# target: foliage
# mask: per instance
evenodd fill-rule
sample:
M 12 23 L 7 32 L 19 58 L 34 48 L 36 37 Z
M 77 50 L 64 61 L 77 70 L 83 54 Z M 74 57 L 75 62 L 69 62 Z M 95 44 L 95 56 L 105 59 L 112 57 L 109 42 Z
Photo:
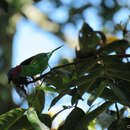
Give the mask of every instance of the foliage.
M 129 59 L 130 55 L 126 54 L 126 50 L 130 47 L 130 42 L 126 39 L 115 39 L 108 42 L 105 34 L 100 31 L 96 31 L 91 28 L 89 24 L 85 23 L 83 25 L 79 32 L 79 48 L 75 49 L 76 57 L 70 63 L 68 59 L 62 59 L 59 65 L 53 68 L 47 73 L 35 78 L 28 82 L 28 84 L 36 84 L 35 91 L 28 96 L 27 101 L 29 106 L 28 109 L 16 108 L 16 106 L 13 102 L 11 96 L 11 90 L 9 87 L 7 88 L 4 86 L 9 86 L 4 79 L 5 74 L 7 71 L 11 62 L 11 53 L 13 35 L 15 34 L 16 20 L 17 18 L 22 16 L 26 19 L 30 19 L 36 22 L 40 27 L 45 29 L 41 24 L 42 22 L 35 21 L 32 16 L 31 18 L 26 11 L 25 6 L 31 7 L 33 2 L 37 2 L 40 0 L 21 1 L 19 2 L 15 0 L 7 0 L 9 1 L 0 2 L 0 6 L 1 10 L 0 15 L 1 19 L 0 24 L 1 27 L 0 36 L 2 48 L 3 51 L 0 50 L 0 71 L 2 80 L 0 83 L 1 90 L 0 95 L 1 95 L 0 99 L 1 113 L 5 113 L 0 115 L 0 129 L 24 129 L 31 130 L 35 129 L 37 130 L 44 129 L 48 130 L 51 129 L 54 119 L 61 113 L 71 108 L 74 108 L 67 117 L 65 121 L 60 124 L 58 130 L 66 130 L 64 129 L 73 130 L 71 129 L 80 130 L 86 130 L 91 127 L 95 128 L 94 124 L 99 124 L 103 127 L 107 127 L 98 120 L 102 113 L 105 119 L 106 120 L 112 116 L 112 122 L 107 126 L 109 130 L 114 129 L 118 127 L 120 123 L 120 129 L 125 129 L 129 124 L 129 118 L 122 116 L 127 108 L 130 107 L 130 99 L 129 95 L 130 91 L 130 71 L 129 73 L 130 64 Z M 73 23 L 76 27 L 77 16 L 80 15 L 79 20 L 83 19 L 81 14 L 85 11 L 84 10 L 94 6 L 95 5 L 88 3 L 90 4 L 85 4 L 78 8 L 71 6 L 72 4 L 68 5 L 69 9 L 69 16 L 68 20 L 64 23 L 56 23 L 48 17 L 47 17 L 42 21 L 50 23 L 48 24 L 53 26 L 50 30 L 49 26 L 46 30 L 50 31 L 59 36 L 62 40 L 66 40 L 66 38 L 62 32 L 62 27 L 69 22 Z M 67 95 L 71 96 L 71 106 L 66 106 L 64 105 L 62 110 L 57 113 L 52 117 L 47 114 L 43 114 L 42 111 L 45 105 L 45 92 L 48 91 L 54 93 L 58 93 L 56 97 L 55 96 L 50 105 L 50 110 L 63 97 Z M 107 7 L 103 0 L 101 3 L 102 10 L 100 14 L 104 20 L 104 25 L 107 20 L 111 20 L 115 12 L 120 8 L 119 4 L 115 1 L 115 7 Z M 82 98 L 85 93 L 91 94 L 86 103 L 90 106 L 89 110 L 83 112 L 83 108 L 78 106 L 78 102 L 81 100 L 87 100 Z M 118 107 L 117 107 L 114 115 L 111 114 L 109 108 L 113 103 L 119 103 L 126 107 L 122 110 L 118 110 Z M 94 101 L 99 97 L 105 100 L 102 104 L 97 106 L 97 108 L 93 109 Z M 64 4 L 63 2 L 55 0 L 55 6 L 58 8 Z M 126 25 L 124 28 L 121 24 L 123 35 L 125 37 L 125 32 L 127 35 Z M 105 116 L 104 112 L 106 112 L 110 116 Z M 36 83 L 41 80 L 40 84 Z M 125 58 L 127 62 L 123 62 Z M 110 55 L 114 52 L 114 55 Z M 92 123 L 95 121 L 97 123 Z

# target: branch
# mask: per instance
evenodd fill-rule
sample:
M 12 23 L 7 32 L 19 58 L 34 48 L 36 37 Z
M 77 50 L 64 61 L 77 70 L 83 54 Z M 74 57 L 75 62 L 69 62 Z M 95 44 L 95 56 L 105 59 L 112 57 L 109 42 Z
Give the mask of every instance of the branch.
M 33 80 L 28 82 L 28 84 L 33 83 L 46 77 L 46 76 L 50 74 L 55 70 L 56 70 L 70 66 L 82 63 L 83 62 L 87 62 L 85 61 L 91 58 L 99 58 L 100 57 L 101 58 L 107 56 L 113 56 L 122 57 L 120 58 L 125 57 L 130 57 L 130 54 L 127 54 L 123 55 L 125 54 L 121 55 L 123 54 L 119 54 L 117 55 L 100 55 L 99 57 L 95 56 L 88 57 L 84 57 L 75 61 L 71 63 L 66 64 L 58 66 L 57 66 L 53 68 L 48 72 L 38 77 Z

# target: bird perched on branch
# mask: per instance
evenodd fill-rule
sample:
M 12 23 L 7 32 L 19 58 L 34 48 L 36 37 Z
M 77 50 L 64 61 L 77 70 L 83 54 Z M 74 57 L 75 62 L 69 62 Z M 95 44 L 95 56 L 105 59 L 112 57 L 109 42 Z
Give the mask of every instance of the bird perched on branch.
M 26 85 L 27 86 L 28 84 L 28 82 L 27 78 L 29 77 L 33 77 L 38 74 L 40 74 L 47 68 L 48 64 L 48 62 L 50 58 L 54 52 L 62 47 L 63 45 L 59 47 L 50 52 L 46 53 L 41 53 L 31 57 L 27 59 L 17 66 L 13 68 L 11 68 L 8 72 L 8 83 L 10 83 L 12 81 L 13 84 L 17 86 L 15 87 L 23 88 L 21 89 L 25 88 L 22 86 Z

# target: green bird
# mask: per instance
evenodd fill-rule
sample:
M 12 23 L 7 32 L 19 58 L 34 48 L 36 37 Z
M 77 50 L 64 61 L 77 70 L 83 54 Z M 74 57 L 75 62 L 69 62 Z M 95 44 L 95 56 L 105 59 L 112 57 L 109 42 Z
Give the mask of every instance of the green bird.
M 20 74 L 21 77 L 30 76 L 30 77 L 34 76 L 38 74 L 40 74 L 47 68 L 48 64 L 48 62 L 50 58 L 54 52 L 62 47 L 62 46 L 59 47 L 50 52 L 46 53 L 41 53 L 31 57 L 28 59 L 24 61 L 20 64 L 21 68 L 19 69 L 21 69 Z
M 50 52 L 46 53 L 41 53 L 31 57 L 22 62 L 21 64 L 15 67 L 10 69 L 8 73 L 8 82 L 10 83 L 11 81 L 16 85 L 18 86 L 24 84 L 22 85 L 27 85 L 27 77 L 33 77 L 38 74 L 40 74 L 47 68 L 48 64 L 48 62 L 50 58 L 54 52 L 62 47 L 63 45 L 59 47 Z
M 32 79 L 35 75 L 40 74 L 47 68 L 48 64 L 48 62 L 50 58 L 54 52 L 62 47 L 63 45 L 59 47 L 50 52 L 46 53 L 41 53 L 31 57 L 27 59 L 20 64 L 15 67 L 11 68 L 8 72 L 8 82 L 9 84 L 12 80 L 12 82 L 15 86 L 15 88 L 18 93 L 21 97 L 27 97 L 26 89 L 23 87 L 28 85 L 28 77 L 32 77 Z

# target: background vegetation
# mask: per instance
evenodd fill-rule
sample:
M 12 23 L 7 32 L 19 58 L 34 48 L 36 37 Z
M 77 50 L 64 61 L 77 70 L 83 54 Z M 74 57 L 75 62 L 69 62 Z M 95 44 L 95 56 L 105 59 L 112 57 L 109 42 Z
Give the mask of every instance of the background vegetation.
M 130 27 L 129 23 L 125 22 L 120 24 L 121 20 L 117 26 L 115 21 L 117 12 L 121 11 L 122 9 L 127 10 L 130 8 L 129 2 L 123 2 L 123 0 L 101 0 L 97 5 L 93 2 L 85 0 L 80 1 L 76 0 L 71 0 L 71 2 L 67 2 L 63 0 L 52 0 L 54 1 L 47 0 L 42 2 L 48 2 L 54 5 L 55 9 L 56 10 L 62 7 L 66 8 L 68 14 L 68 18 L 62 22 L 59 20 L 55 20 L 50 17 L 50 15 L 54 10 L 47 12 L 41 12 L 35 5 L 41 0 L 6 0 L 8 1 L 2 0 L 0 3 L 0 73 L 0 114 L 4 114 L 0 116 L 0 126 L 4 129 L 8 128 L 13 129 L 20 129 L 24 128 L 29 130 L 34 128 L 39 130 L 39 127 L 49 127 L 45 129 L 47 129 L 51 126 L 51 122 L 56 115 L 52 118 L 47 115 L 40 114 L 42 109 L 44 108 L 44 96 L 43 90 L 46 89 L 41 86 L 35 93 L 37 98 L 33 99 L 34 95 L 31 95 L 28 100 L 30 104 L 30 108 L 27 113 L 27 117 L 22 115 L 26 110 L 18 107 L 12 100 L 12 87 L 8 83 L 6 74 L 11 66 L 12 54 L 12 43 L 14 35 L 16 32 L 16 26 L 18 22 L 21 18 L 27 19 L 34 22 L 43 29 L 52 33 L 71 46 L 74 47 L 73 43 L 78 42 L 71 38 L 62 30 L 66 25 L 71 23 L 76 29 L 79 21 L 86 21 L 85 14 L 84 12 L 90 9 L 95 9 L 98 15 L 102 21 L 101 27 L 103 32 L 97 32 L 100 30 L 93 30 L 88 24 L 84 24 L 80 31 L 79 40 L 79 46 L 80 50 L 76 51 L 76 58 L 72 60 L 72 64 L 66 59 L 62 60 L 59 64 L 61 67 L 52 69 L 50 73 L 41 78 L 45 78 L 46 86 L 50 86 L 51 85 L 55 86 L 55 90 L 51 87 L 46 88 L 55 91 L 59 93 L 59 96 L 55 98 L 52 102 L 51 106 L 55 105 L 58 100 L 62 97 L 67 94 L 72 96 L 71 104 L 75 107 L 67 118 L 65 123 L 58 129 L 74 129 L 81 130 L 89 128 L 94 127 L 97 122 L 103 127 L 109 127 L 109 129 L 114 129 L 118 127 L 118 129 L 127 129 L 128 124 L 130 121 L 129 117 L 124 117 L 124 113 L 130 105 L 130 74 L 129 67 L 130 69 L 129 58 L 128 60 L 129 54 L 124 53 L 130 45 L 128 40 L 119 40 L 112 42 L 106 42 L 110 44 L 106 46 L 105 42 L 106 36 L 103 34 L 113 34 L 122 33 L 122 38 L 128 36 L 129 38 L 128 31 Z M 92 94 L 86 103 L 90 104 L 90 109 L 93 102 L 97 97 L 101 97 L 105 99 L 104 103 L 96 108 L 95 110 L 91 111 L 91 109 L 85 112 L 80 108 L 76 107 L 79 100 L 83 100 L 82 95 L 87 92 Z M 117 106 L 115 112 L 108 110 L 109 106 L 116 102 L 123 104 L 123 108 L 119 110 Z M 97 116 L 102 113 L 105 120 L 102 122 L 100 116 Z M 107 125 L 103 124 L 108 118 L 111 121 Z M 108 55 L 112 52 L 116 52 L 116 56 L 112 56 Z M 63 109 L 68 109 L 72 106 L 63 106 Z M 35 108 L 35 112 L 31 106 Z M 122 62 L 124 59 L 126 63 Z M 10 111 L 9 114 L 5 112 Z M 28 123 L 31 121 L 32 125 Z M 114 123 L 111 124 L 112 120 Z M 42 101 L 38 99 L 43 99 Z M 37 118 L 36 111 L 38 115 Z M 104 115 L 108 115 L 105 117 Z M 97 120 L 93 119 L 97 118 Z M 43 125 L 41 121 L 44 123 Z M 96 48 L 101 47 L 98 49 Z M 39 121 L 38 116 L 40 119 Z

